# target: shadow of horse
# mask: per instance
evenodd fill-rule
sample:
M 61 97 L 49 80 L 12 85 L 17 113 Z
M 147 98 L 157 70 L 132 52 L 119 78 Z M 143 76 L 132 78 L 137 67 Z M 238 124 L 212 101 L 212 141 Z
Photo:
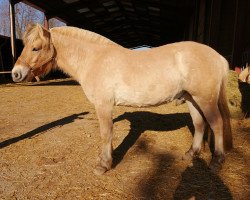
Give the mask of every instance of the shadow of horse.
M 167 153 L 158 153 L 148 148 L 148 141 L 144 139 L 137 142 L 140 144 L 136 147 L 139 148 L 146 154 L 151 154 L 150 158 L 154 160 L 152 170 L 139 180 L 139 183 L 136 189 L 140 198 L 153 200 L 156 199 L 163 199 L 186 200 L 208 200 L 223 199 L 232 200 L 233 198 L 229 189 L 224 183 L 219 176 L 211 172 L 208 167 L 205 161 L 201 158 L 197 158 L 193 160 L 193 166 L 189 167 L 182 173 L 180 182 L 178 178 L 180 171 L 174 164 L 174 158 L 171 154 Z
M 193 167 L 189 167 L 181 174 L 181 180 L 178 185 L 178 180 L 172 178 L 174 177 L 178 177 L 179 169 L 174 166 L 174 156 L 169 153 L 159 153 L 152 151 L 148 146 L 148 141 L 144 138 L 139 140 L 138 139 L 143 132 L 147 130 L 160 131 L 169 131 L 176 130 L 185 126 L 187 126 L 192 134 L 194 133 L 194 129 L 191 117 L 189 113 L 160 114 L 149 112 L 142 112 L 125 113 L 114 119 L 114 123 L 125 119 L 129 121 L 131 129 L 120 145 L 114 150 L 114 154 L 113 167 L 116 167 L 121 161 L 128 151 L 136 142 L 138 140 L 136 147 L 136 151 L 145 154 L 151 154 L 150 158 L 153 159 L 154 163 L 149 173 L 142 177 L 136 189 L 140 198 L 147 199 L 176 199 L 174 200 L 183 199 L 194 199 L 198 200 L 203 199 L 208 199 L 212 200 L 217 199 L 232 199 L 231 193 L 227 186 L 223 182 L 220 177 L 210 171 L 205 161 L 199 158 L 193 160 Z
M 193 199 L 198 200 L 207 199 L 211 200 L 220 199 L 225 199 L 229 200 L 233 199 L 233 198 L 229 189 L 224 183 L 218 175 L 211 172 L 208 167 L 206 163 L 203 159 L 199 158 L 197 158 L 193 160 L 193 165 L 192 167 L 188 167 L 182 174 L 181 182 L 180 183 L 176 189 L 174 196 L 174 199 Z
M 135 144 L 137 140 L 143 132 L 147 130 L 158 131 L 169 131 L 176 130 L 183 127 L 188 126 L 188 127 L 193 135 L 194 129 L 191 117 L 189 113 L 161 114 L 143 111 L 137 112 L 126 112 L 113 120 L 115 123 L 125 119 L 130 122 L 130 130 L 128 134 L 124 139 L 120 145 L 114 150 L 113 155 L 113 168 L 115 168 L 121 161 L 126 154 L 129 149 Z
M 60 119 L 49 123 L 41 126 L 22 135 L 12 138 L 11 138 L 0 143 L 0 149 L 8 146 L 12 144 L 28 138 L 30 138 L 34 136 L 45 132 L 49 130 L 53 129 L 57 127 L 60 127 L 67 124 L 74 122 L 74 120 L 79 119 L 83 119 L 82 115 L 83 116 L 89 113 L 87 112 L 81 112 L 83 113 L 74 114 Z
M 45 82 L 47 81 L 37 82 L 35 82 L 28 86 L 79 86 L 79 83 L 73 80 L 66 80 L 68 79 L 64 80 L 65 79 L 58 81 Z

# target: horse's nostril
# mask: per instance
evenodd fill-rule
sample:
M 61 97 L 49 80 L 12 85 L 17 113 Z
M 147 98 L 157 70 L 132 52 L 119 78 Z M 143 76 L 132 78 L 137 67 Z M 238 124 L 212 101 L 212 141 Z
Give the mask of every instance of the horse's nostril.
M 20 80 L 22 78 L 22 74 L 19 72 L 14 72 L 13 74 L 13 78 L 16 80 Z

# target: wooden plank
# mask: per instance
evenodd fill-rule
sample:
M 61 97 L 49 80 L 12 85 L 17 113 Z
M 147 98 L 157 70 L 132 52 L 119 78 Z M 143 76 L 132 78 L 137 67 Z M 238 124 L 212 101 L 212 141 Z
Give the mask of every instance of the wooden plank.
M 13 66 L 14 66 L 16 59 L 16 46 L 15 42 L 16 38 L 15 29 L 15 15 L 14 4 L 12 0 L 10 0 L 9 3 L 9 9 L 10 17 L 11 33 L 11 48 L 12 56 Z
M 220 24 L 221 10 L 221 6 L 222 0 L 212 0 L 211 10 L 210 19 L 209 32 L 209 36 L 208 45 L 216 49 L 217 51 L 218 40 Z
M 0 74 L 7 74 L 11 73 L 11 71 L 0 71 Z
M 249 10 L 249 8 L 248 10 L 250 4 L 249 1 L 243 1 L 237 0 L 237 10 L 235 22 L 234 38 L 232 56 L 233 61 L 232 59 L 233 66 L 241 66 L 246 64 L 247 63 L 242 63 L 242 55 L 246 48 L 246 43 L 248 35 L 246 34 L 249 29 L 249 28 L 247 25 L 247 20 L 249 20 L 250 19 Z

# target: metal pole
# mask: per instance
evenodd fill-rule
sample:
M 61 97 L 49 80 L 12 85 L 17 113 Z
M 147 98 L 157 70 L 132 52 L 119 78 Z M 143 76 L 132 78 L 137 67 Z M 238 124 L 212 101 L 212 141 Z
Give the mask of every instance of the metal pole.
M 14 66 L 16 59 L 16 46 L 15 42 L 16 38 L 15 27 L 15 12 L 14 5 L 15 5 L 13 1 L 11 0 L 9 0 L 9 6 L 10 20 L 11 36 L 11 48 L 12 56 L 13 66 Z

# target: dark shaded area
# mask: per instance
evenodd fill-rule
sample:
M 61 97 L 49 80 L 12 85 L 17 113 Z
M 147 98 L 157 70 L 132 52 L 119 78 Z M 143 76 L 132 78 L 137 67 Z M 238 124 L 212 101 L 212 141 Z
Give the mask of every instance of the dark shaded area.
M 147 174 L 140 180 L 140 184 L 138 184 L 138 189 L 135 190 L 139 192 L 138 196 L 148 199 L 152 200 L 153 199 L 172 199 L 170 196 L 172 192 L 167 183 L 171 182 L 173 175 L 175 175 L 177 170 L 173 169 L 172 165 L 175 159 L 170 153 L 165 154 L 161 153 L 157 153 L 153 152 L 151 148 L 147 148 L 150 141 L 148 141 L 143 138 L 142 140 L 138 141 L 138 145 L 136 146 L 136 150 L 143 153 L 148 155 L 153 158 L 154 163 L 153 170 L 154 171 Z
M 13 64 L 11 50 L 10 37 L 0 36 L 0 72 L 5 71 L 11 71 L 13 66 Z M 5 73 L 7 74 L 0 74 L 0 84 L 8 83 L 12 82 L 11 74 L 9 73 Z M 23 48 L 22 40 L 16 39 L 16 51 L 17 55 L 20 55 Z
M 182 173 L 180 182 L 176 188 L 173 197 L 173 189 L 175 188 L 173 184 L 175 184 L 180 172 L 174 165 L 174 157 L 170 154 L 157 153 L 148 147 L 149 140 L 141 139 L 136 147 L 138 151 L 149 155 L 153 160 L 154 165 L 152 167 L 153 171 L 150 170 L 141 180 L 136 191 L 139 191 L 138 195 L 143 198 L 152 200 L 155 199 L 164 199 L 187 200 L 192 199 L 199 200 L 203 200 L 207 199 L 214 200 L 226 199 L 229 200 L 233 199 L 230 191 L 218 175 L 212 173 L 209 169 L 206 163 L 203 159 L 197 158 L 193 160 L 193 166 L 189 167 Z
M 174 196 L 175 200 L 183 199 L 181 200 L 189 199 L 194 196 L 196 200 L 210 199 L 213 200 L 218 199 L 218 200 L 222 199 L 226 199 L 229 200 L 233 199 L 232 195 L 229 189 L 223 182 L 218 175 L 211 172 L 208 167 L 206 163 L 203 159 L 197 158 L 193 160 L 193 165 L 192 167 L 188 167 L 182 174 L 182 178 L 180 183 L 176 189 Z
M 194 130 L 191 117 L 189 113 L 182 113 L 166 114 L 162 114 L 140 111 L 142 112 L 126 112 L 115 119 L 114 118 L 114 123 L 125 119 L 129 121 L 131 129 L 128 134 L 124 139 L 122 143 L 114 150 L 113 155 L 113 167 L 116 167 L 121 161 L 126 154 L 129 149 L 134 145 L 142 133 L 147 130 L 160 131 L 170 131 L 178 129 L 183 127 L 187 125 L 193 134 Z
M 0 59 L 0 71 L 11 71 L 12 69 L 12 59 L 11 48 L 10 37 L 0 35 L 0 54 L 1 52 Z M 19 56 L 21 54 L 23 47 L 23 45 L 22 40 L 18 39 L 15 40 L 16 44 L 16 54 Z M 1 69 L 3 68 L 4 70 Z
M 87 112 L 81 112 L 83 113 L 74 114 L 63 118 L 49 123 L 41 126 L 33 130 L 16 137 L 12 138 L 11 138 L 0 143 L 0 148 L 3 148 L 20 141 L 25 139 L 30 138 L 34 136 L 39 134 L 44 133 L 49 130 L 53 129 L 57 127 L 60 127 L 67 124 L 74 122 L 74 120 L 79 119 L 83 119 L 82 115 L 83 116 L 89 113 Z
M 243 82 L 239 81 L 239 89 L 241 93 L 242 97 L 241 104 L 241 108 L 243 112 L 245 115 L 245 117 L 250 117 L 250 84 Z
M 69 80 L 65 79 L 64 80 L 49 82 L 41 82 L 35 83 L 29 86 L 60 86 L 75 85 L 79 85 L 79 83 L 73 80 Z
M 80 84 L 74 80 L 62 79 L 56 79 L 58 80 L 53 80 L 49 82 L 44 81 L 38 82 L 29 83 L 23 82 L 25 83 L 11 84 L 7 84 L 3 86 L 5 87 L 12 87 L 25 86 L 29 87 L 40 86 L 77 86 Z

